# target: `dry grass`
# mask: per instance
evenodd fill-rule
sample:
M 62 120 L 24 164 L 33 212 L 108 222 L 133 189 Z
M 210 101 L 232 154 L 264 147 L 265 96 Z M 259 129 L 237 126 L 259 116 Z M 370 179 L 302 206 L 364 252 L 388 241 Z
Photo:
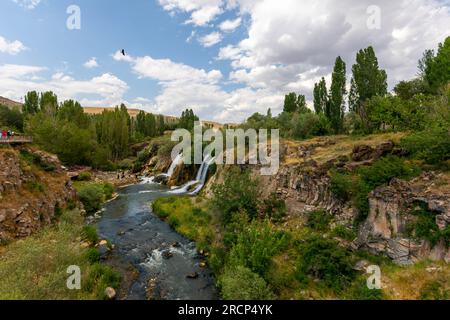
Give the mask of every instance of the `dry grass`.
M 83 225 L 83 219 L 78 211 L 71 211 L 64 214 L 61 218 L 61 222 L 56 226 L 47 228 L 34 235 L 22 240 L 16 241 L 5 247 L 0 247 L 0 300 L 69 300 L 76 299 L 87 300 L 100 299 L 104 297 L 104 291 L 107 286 L 117 286 L 117 276 L 110 268 L 97 264 L 92 264 L 87 254 L 89 249 L 81 246 L 81 237 Z M 67 268 L 72 265 L 80 266 L 82 275 L 81 282 L 82 290 L 69 290 L 66 284 L 68 276 Z
M 390 140 L 398 143 L 403 136 L 407 135 L 404 133 L 382 133 L 363 137 L 353 136 L 340 136 L 318 137 L 303 141 L 284 140 L 283 143 L 287 147 L 288 151 L 284 161 L 285 164 L 290 165 L 300 164 L 306 161 L 313 160 L 321 164 L 325 163 L 330 160 L 336 159 L 340 156 L 349 156 L 356 145 L 364 144 L 374 147 L 382 143 Z M 303 146 L 314 148 L 311 155 L 305 158 L 299 158 L 297 152 L 298 149 Z
M 419 300 L 421 297 L 421 293 L 425 286 L 431 283 L 444 280 L 444 288 L 450 295 L 450 266 L 443 262 L 440 263 L 427 261 L 423 261 L 412 266 L 403 267 L 395 266 L 388 267 L 384 270 L 382 279 L 383 290 L 387 297 L 387 299 L 398 300 Z

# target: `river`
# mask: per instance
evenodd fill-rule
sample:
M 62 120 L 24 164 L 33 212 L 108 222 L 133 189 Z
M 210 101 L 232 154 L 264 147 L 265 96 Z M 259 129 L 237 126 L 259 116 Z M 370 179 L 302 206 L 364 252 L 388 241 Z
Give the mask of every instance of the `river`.
M 137 184 L 120 189 L 118 198 L 104 205 L 104 214 L 97 224 L 99 235 L 102 239 L 109 239 L 115 246 L 111 259 L 115 259 L 122 264 L 133 266 L 137 274 L 127 289 L 124 297 L 118 297 L 134 300 L 156 299 L 171 300 L 209 300 L 218 298 L 213 275 L 210 270 L 198 267 L 202 257 L 197 252 L 195 243 L 183 237 L 152 213 L 150 203 L 158 198 L 170 196 L 169 189 L 157 184 Z M 189 275 L 195 279 L 189 278 Z

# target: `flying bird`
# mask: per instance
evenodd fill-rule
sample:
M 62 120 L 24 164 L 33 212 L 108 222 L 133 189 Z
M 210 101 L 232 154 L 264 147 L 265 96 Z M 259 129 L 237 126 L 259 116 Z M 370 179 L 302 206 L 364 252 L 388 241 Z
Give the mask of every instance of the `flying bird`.
M 123 49 L 122 48 L 121 52 L 123 56 L 126 56 L 125 50 Z

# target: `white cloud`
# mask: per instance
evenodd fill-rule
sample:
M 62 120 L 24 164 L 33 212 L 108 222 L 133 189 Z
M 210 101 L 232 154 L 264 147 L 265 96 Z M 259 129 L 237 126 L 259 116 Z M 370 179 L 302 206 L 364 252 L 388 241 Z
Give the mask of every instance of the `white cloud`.
M 123 96 L 128 89 L 128 85 L 123 81 L 111 74 L 107 73 L 101 75 L 87 80 L 78 80 L 61 72 L 53 74 L 50 79 L 45 79 L 36 75 L 46 70 L 46 68 L 37 66 L 15 65 L 0 65 L 0 95 L 15 100 L 20 101 L 27 92 L 32 90 L 41 91 L 45 91 L 49 90 L 55 92 L 58 96 L 60 100 L 71 99 L 79 99 L 82 104 L 86 106 L 110 106 L 120 104 L 123 100 Z M 88 96 L 93 98 L 86 98 Z
M 211 47 L 221 42 L 222 40 L 222 35 L 218 32 L 213 32 L 211 33 L 200 38 L 199 37 L 199 42 L 202 46 L 207 47 Z
M 3 37 L 1 35 L 0 37 L 0 52 L 2 53 L 6 53 L 11 55 L 15 55 L 27 49 L 23 44 L 23 43 L 17 40 L 13 41 L 9 41 Z
M 205 26 L 223 12 L 222 6 L 223 4 L 223 0 L 158 0 L 159 4 L 167 11 L 173 14 L 178 11 L 190 13 L 190 19 L 185 22 L 191 24 L 198 26 Z
M 130 56 L 124 57 L 118 52 L 113 55 L 114 59 L 118 61 L 127 61 L 132 65 L 132 69 L 140 78 L 148 78 L 162 82 L 192 82 L 215 83 L 222 78 L 222 73 L 218 70 L 205 71 L 204 69 L 197 69 L 185 64 L 173 62 L 169 59 L 155 59 L 149 56 L 139 57 L 134 58 Z
M 96 68 L 100 66 L 99 65 L 96 58 L 94 57 L 93 57 L 90 59 L 85 63 L 84 62 L 84 67 L 90 69 Z
M 216 119 L 239 121 L 256 111 L 263 112 L 268 108 L 280 110 L 284 94 L 291 91 L 305 94 L 310 102 L 314 83 L 324 76 L 330 84 L 330 76 L 335 58 L 339 55 L 345 60 L 350 78 L 351 68 L 357 51 L 370 45 L 374 46 L 381 67 L 387 70 L 390 87 L 400 80 L 414 78 L 418 61 L 425 49 L 434 48 L 450 34 L 450 8 L 448 2 L 437 0 L 418 0 L 402 1 L 382 0 L 376 1 L 381 13 L 381 29 L 371 29 L 366 26 L 370 16 L 367 12 L 368 7 L 374 4 L 372 0 L 324 0 L 319 2 L 315 0 L 258 0 L 158 0 L 164 9 L 173 14 L 180 12 L 191 14 L 190 22 L 196 25 L 206 25 L 223 13 L 231 10 L 238 14 L 237 19 L 224 21 L 216 27 L 216 39 L 219 31 L 226 32 L 241 24 L 244 17 L 248 25 L 242 40 L 236 43 L 230 43 L 219 49 L 217 60 L 229 61 L 233 70 L 229 75 L 229 80 L 243 88 L 228 91 L 224 90 L 219 79 L 216 83 L 203 83 L 203 87 L 185 80 L 182 87 L 170 82 L 165 84 L 156 104 L 168 110 L 184 106 L 190 101 L 201 106 L 200 110 L 208 110 Z M 215 12 L 193 22 L 194 12 Z M 214 41 L 203 41 L 204 44 L 215 45 Z M 201 103 L 199 96 L 204 97 L 207 102 Z M 177 101 L 172 106 L 170 101 Z
M 233 31 L 240 26 L 242 22 L 242 18 L 238 17 L 240 18 L 238 18 L 234 20 L 226 20 L 222 22 L 219 26 L 220 30 L 224 32 L 231 32 Z
M 42 0 L 14 0 L 14 2 L 27 9 L 31 10 L 38 6 L 41 1 Z

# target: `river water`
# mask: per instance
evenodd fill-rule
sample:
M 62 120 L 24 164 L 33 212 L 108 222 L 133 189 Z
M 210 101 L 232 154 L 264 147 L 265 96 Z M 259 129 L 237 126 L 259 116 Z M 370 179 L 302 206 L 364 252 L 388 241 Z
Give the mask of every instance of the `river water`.
M 125 298 L 135 300 L 153 299 L 174 300 L 182 299 L 191 300 L 209 300 L 218 298 L 212 273 L 208 269 L 200 268 L 201 257 L 197 252 L 195 244 L 174 231 L 171 227 L 152 213 L 151 208 L 151 202 L 159 198 L 172 195 L 166 187 L 156 184 L 137 184 L 118 190 L 119 197 L 104 206 L 104 214 L 97 224 L 99 234 L 102 239 L 109 239 L 115 246 L 112 259 L 119 259 L 122 264 L 131 264 L 138 273 L 137 279 L 133 280 Z M 188 275 L 198 275 L 196 279 L 188 278 Z

